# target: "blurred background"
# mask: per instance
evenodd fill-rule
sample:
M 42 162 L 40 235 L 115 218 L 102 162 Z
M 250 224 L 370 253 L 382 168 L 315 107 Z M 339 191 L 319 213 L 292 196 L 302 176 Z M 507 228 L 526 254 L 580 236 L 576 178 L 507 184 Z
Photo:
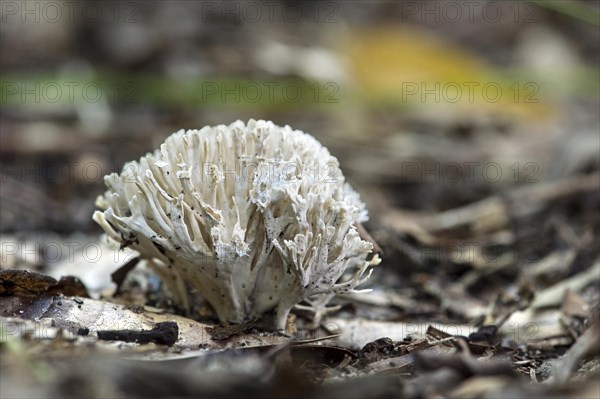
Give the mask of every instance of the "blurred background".
M 600 152 L 600 8 L 597 0 L 543 1 L 181 1 L 17 1 L 3 0 L 0 6 L 0 267 L 36 270 L 54 276 L 77 275 L 94 298 L 102 294 L 114 302 L 161 305 L 144 294 L 157 289 L 158 281 L 142 279 L 117 294 L 109 274 L 133 257 L 132 253 L 107 251 L 100 240 L 102 230 L 91 220 L 96 196 L 105 191 L 103 177 L 158 147 L 172 131 L 251 119 L 266 119 L 313 134 L 340 160 L 342 171 L 367 204 L 371 218 L 365 226 L 384 251 L 383 261 L 367 284 L 376 288 L 371 295 L 337 299 L 347 320 L 402 322 L 493 324 L 514 340 L 507 344 L 526 385 L 515 397 L 526 397 L 526 389 L 544 389 L 544 384 L 528 384 L 548 377 L 547 359 L 559 357 L 567 348 L 556 336 L 567 336 L 569 344 L 584 332 L 584 323 L 600 304 L 597 275 L 600 232 L 599 156 Z M 18 361 L 26 346 L 18 347 L 16 376 L 3 379 L 12 391 L 33 398 L 30 372 L 42 377 L 55 366 L 34 368 L 29 361 Z M 576 321 L 565 323 L 562 293 L 552 288 L 578 274 L 576 301 L 582 309 Z M 544 290 L 552 291 L 554 311 L 550 323 L 523 311 Z M 54 396 L 63 397 L 84 385 L 70 374 L 85 373 L 85 368 L 67 366 Z M 403 340 L 387 327 L 369 330 L 360 345 L 383 336 Z M 133 379 L 132 391 L 159 388 L 152 378 Z M 550 340 L 528 351 L 523 339 Z M 89 385 L 108 390 L 116 378 Z M 108 375 L 128 373 L 112 366 Z M 223 387 L 231 386 L 227 367 Z M 311 320 L 297 311 L 305 326 Z M 538 331 L 518 330 L 533 325 Z M 183 382 L 196 382 L 195 374 Z
M 1 129 L 1 188 L 0 229 L 4 242 L 34 241 L 28 250 L 3 249 L 2 267 L 15 267 L 23 263 L 44 268 L 48 261 L 64 259 L 68 252 L 48 254 L 44 242 L 73 236 L 94 241 L 101 231 L 91 220 L 95 197 L 104 190 L 103 176 L 156 148 L 173 131 L 260 117 L 312 133 L 338 157 L 345 175 L 366 200 L 372 218 L 368 227 L 390 247 L 389 231 L 402 233 L 411 218 L 456 208 L 517 187 L 593 172 L 599 168 L 599 9 L 596 1 L 490 1 L 468 2 L 399 1 L 278 1 L 168 1 L 2 1 L 0 13 Z M 402 263 L 392 256 L 387 262 Z

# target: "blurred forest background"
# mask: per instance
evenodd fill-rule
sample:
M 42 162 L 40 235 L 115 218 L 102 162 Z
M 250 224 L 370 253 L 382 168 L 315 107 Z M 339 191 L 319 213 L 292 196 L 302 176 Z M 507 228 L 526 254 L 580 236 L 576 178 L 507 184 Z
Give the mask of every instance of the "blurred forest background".
M 256 118 L 267 119 L 312 133 L 340 159 L 343 170 L 372 204 L 372 215 L 378 217 L 377 202 L 386 199 L 392 205 L 425 212 L 446 209 L 482 198 L 507 186 L 550 179 L 597 168 L 598 136 L 598 67 L 599 45 L 597 2 L 417 2 L 387 1 L 365 2 L 292 1 L 271 3 L 194 1 L 112 2 L 4 2 L 2 6 L 1 54 L 2 195 L 1 232 L 8 233 L 46 230 L 63 234 L 100 232 L 90 218 L 95 196 L 103 190 L 102 176 L 154 149 L 175 130 Z M 499 170 L 482 170 L 489 161 L 498 163 Z M 470 171 L 464 162 L 479 162 Z
M 286 1 L 1 1 L 0 6 L 0 152 L 1 164 L 0 213 L 1 269 L 24 268 L 54 275 L 78 274 L 91 293 L 107 287 L 94 271 L 103 265 L 118 267 L 111 256 L 89 267 L 88 244 L 98 242 L 102 230 L 91 220 L 95 197 L 104 191 L 103 176 L 154 149 L 173 131 L 251 119 L 266 119 L 314 134 L 340 161 L 343 173 L 365 200 L 371 218 L 366 227 L 384 251 L 384 260 L 368 283 L 384 293 L 345 308 L 356 317 L 390 321 L 427 320 L 501 325 L 515 313 L 530 306 L 533 293 L 597 267 L 599 228 L 598 171 L 600 167 L 600 10 L 598 1 Z M 585 320 L 597 313 L 600 294 L 594 273 L 577 291 L 588 312 Z M 542 356 L 524 366 L 521 374 L 547 378 Z M 550 343 L 547 358 L 558 358 L 569 345 Z M 386 330 L 378 330 L 353 346 L 386 336 Z M 565 332 L 557 323 L 550 334 L 534 336 L 540 340 Z M 585 331 L 586 321 L 573 332 L 571 344 Z

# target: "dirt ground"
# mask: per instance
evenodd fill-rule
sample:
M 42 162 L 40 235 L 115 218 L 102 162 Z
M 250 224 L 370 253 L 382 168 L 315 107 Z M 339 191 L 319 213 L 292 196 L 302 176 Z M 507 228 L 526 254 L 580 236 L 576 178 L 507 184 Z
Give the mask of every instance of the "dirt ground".
M 0 11 L 0 159 L 0 397 L 5 398 L 115 398 L 119 397 L 372 398 L 600 398 L 600 58 L 600 3 L 596 1 L 481 1 L 477 2 L 391 1 L 285 1 L 279 2 L 195 1 L 91 1 L 71 2 L 2 1 Z M 264 320 L 221 326 L 211 307 L 200 298 L 191 316 L 173 305 L 158 278 L 147 270 L 134 251 L 110 249 L 102 238 L 102 230 L 92 219 L 96 197 L 105 191 L 103 176 L 157 148 L 172 131 L 252 119 L 266 119 L 311 133 L 338 158 L 343 173 L 365 201 L 371 219 L 363 226 L 380 248 L 382 260 L 364 286 L 373 292 L 334 297 L 326 313 L 316 315 L 303 308 L 293 309 L 284 335 L 267 330 Z

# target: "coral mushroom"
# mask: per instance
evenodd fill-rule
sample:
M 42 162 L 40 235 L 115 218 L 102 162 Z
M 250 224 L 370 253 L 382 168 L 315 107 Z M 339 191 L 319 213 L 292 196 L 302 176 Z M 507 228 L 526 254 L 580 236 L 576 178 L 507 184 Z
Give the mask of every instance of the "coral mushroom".
M 102 210 L 94 212 L 93 219 L 101 225 L 109 239 L 138 251 L 164 282 L 175 301 L 187 308 L 195 290 L 210 303 L 223 323 L 237 323 L 256 318 L 275 309 L 275 327 L 283 330 L 289 312 L 296 304 L 315 296 L 352 292 L 371 275 L 368 267 L 378 263 L 378 257 L 366 260 L 374 245 L 360 237 L 354 224 L 367 220 L 367 212 L 357 193 L 346 183 L 335 157 L 311 135 L 266 121 L 250 120 L 246 125 L 242 122 L 174 133 L 156 151 L 125 165 L 121 174 L 112 173 L 104 178 L 108 191 L 97 199 L 97 206 Z

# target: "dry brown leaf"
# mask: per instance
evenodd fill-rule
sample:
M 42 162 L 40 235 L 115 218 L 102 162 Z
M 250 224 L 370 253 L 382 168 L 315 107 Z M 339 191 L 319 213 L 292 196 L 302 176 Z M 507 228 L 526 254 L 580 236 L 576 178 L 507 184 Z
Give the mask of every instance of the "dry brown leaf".
M 21 317 L 26 316 L 38 323 L 40 330 L 49 325 L 76 333 L 84 328 L 89 334 L 89 339 L 94 341 L 98 331 L 107 330 L 133 330 L 137 331 L 152 330 L 158 323 L 173 322 L 177 323 L 179 336 L 173 347 L 176 350 L 222 349 L 226 348 L 251 347 L 274 345 L 286 342 L 290 339 L 269 333 L 239 334 L 228 339 L 216 341 L 212 339 L 208 329 L 213 327 L 181 316 L 166 314 L 157 314 L 146 311 L 133 311 L 123 305 L 85 298 L 73 297 L 44 297 L 28 302 L 16 297 L 3 298 L 2 311 L 2 316 L 9 317 Z M 5 303 L 9 300 L 17 301 L 10 309 Z

